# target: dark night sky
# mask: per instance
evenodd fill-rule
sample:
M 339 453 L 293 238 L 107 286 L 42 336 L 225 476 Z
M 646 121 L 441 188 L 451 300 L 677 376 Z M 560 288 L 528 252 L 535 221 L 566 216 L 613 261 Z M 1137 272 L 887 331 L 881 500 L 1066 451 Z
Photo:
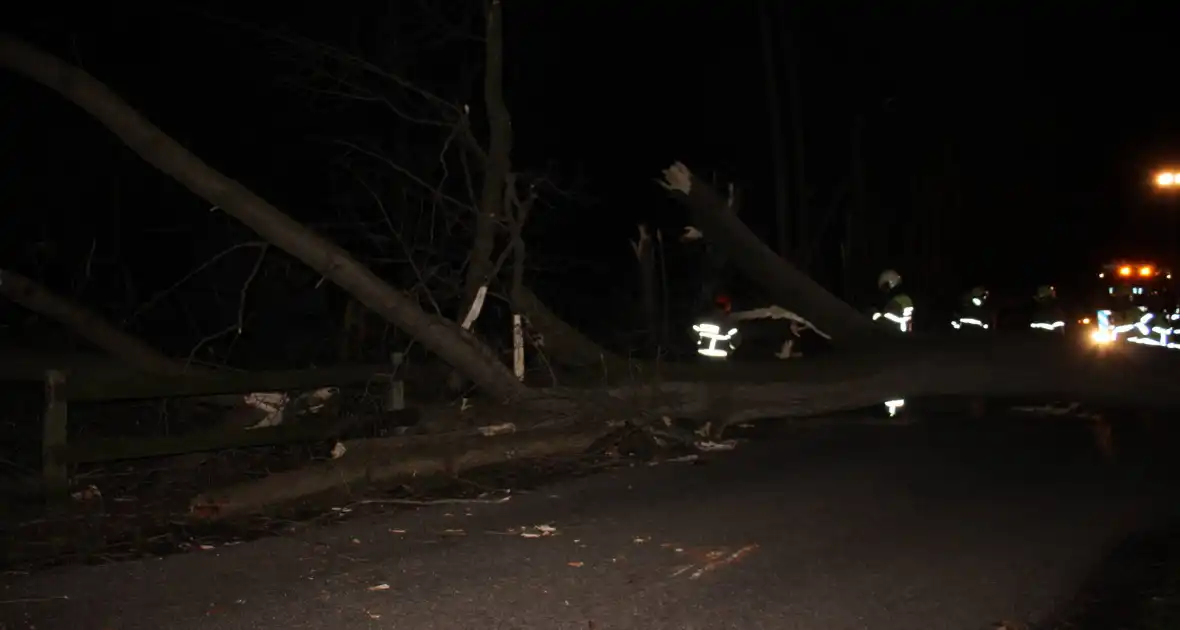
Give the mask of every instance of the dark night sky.
M 1084 271 L 1107 255 L 1167 252 L 1166 206 L 1150 191 L 1150 171 L 1180 155 L 1180 92 L 1171 83 L 1179 56 L 1172 40 L 1180 10 L 1147 10 L 1147 3 L 1049 3 L 979 2 L 938 3 L 834 1 L 786 5 L 799 53 L 810 195 L 816 207 L 825 205 L 848 174 L 851 121 L 864 115 L 868 208 L 891 227 L 876 242 L 877 265 L 898 265 L 906 275 L 955 293 L 966 283 L 1024 284 Z M 611 269 L 624 270 L 630 257 L 627 241 L 639 219 L 676 225 L 684 214 L 650 182 L 673 159 L 738 179 L 746 191 L 745 217 L 760 231 L 771 226 L 771 157 L 756 3 L 508 0 L 508 103 L 515 118 L 517 164 L 585 177 L 585 204 L 550 209 L 543 251 L 558 252 Z M 326 221 L 323 206 L 338 185 L 319 137 L 330 131 L 308 118 L 308 101 L 277 84 L 284 67 L 274 44 L 235 27 L 169 8 L 114 3 L 76 13 L 50 4 L 9 23 L 15 32 L 87 69 L 199 155 L 304 221 Z M 197 262 L 181 253 L 226 218 L 208 214 L 206 204 L 139 161 L 79 110 L 20 77 L 0 77 L 0 136 L 6 149 L 0 191 L 4 196 L 4 265 L 27 269 L 31 243 L 55 242 L 65 259 L 82 260 L 95 236 L 109 250 L 117 232 L 122 243 L 114 253 L 125 265 L 159 271 L 141 282 L 168 284 Z M 413 12 L 394 3 L 358 2 L 328 6 L 209 4 L 202 9 L 272 27 L 281 23 L 311 38 L 347 45 L 377 41 Z M 936 265 L 915 255 L 905 224 L 923 218 L 921 192 L 933 188 L 959 196 L 960 234 L 947 234 Z M 417 81 L 446 86 L 462 76 L 463 53 L 423 54 L 411 62 Z M 375 115 L 357 124 L 385 125 L 389 119 Z

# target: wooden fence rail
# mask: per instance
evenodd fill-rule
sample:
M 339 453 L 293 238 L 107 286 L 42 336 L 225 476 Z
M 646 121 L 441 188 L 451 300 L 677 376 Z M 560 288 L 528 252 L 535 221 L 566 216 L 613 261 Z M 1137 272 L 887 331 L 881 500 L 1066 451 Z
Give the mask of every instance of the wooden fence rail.
M 337 436 L 344 426 L 341 421 L 313 424 L 289 424 L 253 429 L 225 429 L 204 431 L 174 436 L 93 439 L 74 444 L 68 440 L 68 410 L 71 403 L 100 402 L 300 390 L 378 382 L 388 394 L 388 405 L 391 410 L 404 409 L 404 385 L 401 379 L 402 354 L 395 353 L 392 364 L 346 366 L 305 370 L 262 372 L 208 372 L 179 376 L 120 371 L 72 374 L 63 370 L 48 370 L 44 373 L 45 401 L 42 453 L 43 488 L 48 499 L 59 500 L 66 496 L 68 489 L 68 468 L 70 464 L 154 457 L 235 448 L 315 441 Z

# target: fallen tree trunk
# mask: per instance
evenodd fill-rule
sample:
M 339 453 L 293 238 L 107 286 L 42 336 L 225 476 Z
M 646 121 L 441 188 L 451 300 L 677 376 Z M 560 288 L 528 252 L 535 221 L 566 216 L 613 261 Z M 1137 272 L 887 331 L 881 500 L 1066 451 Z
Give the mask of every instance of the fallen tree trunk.
M 715 420 L 721 426 L 744 421 L 785 417 L 801 417 L 870 407 L 893 398 L 954 396 L 1059 399 L 1126 407 L 1180 407 L 1180 391 L 1172 384 L 1180 362 L 1178 354 L 1151 348 L 1123 347 L 1103 351 L 1051 335 L 1023 333 L 980 339 L 942 335 L 917 336 L 903 344 L 881 346 L 872 351 L 843 353 L 797 360 L 747 364 L 723 363 L 690 368 L 667 366 L 658 385 L 610 390 L 615 398 L 644 400 L 645 413 Z
M 665 416 L 709 422 L 714 440 L 735 423 L 777 418 L 804 418 L 871 407 L 893 398 L 976 396 L 1059 399 L 1123 406 L 1180 407 L 1180 394 L 1170 377 L 1180 365 L 1180 355 L 1148 348 L 1119 348 L 1117 352 L 1099 352 L 1056 336 L 1027 333 L 1004 338 L 938 337 L 915 338 L 900 355 L 880 346 L 872 352 L 843 353 L 801 360 L 743 364 L 735 362 L 667 366 L 659 383 L 598 388 L 549 388 L 523 405 L 496 405 L 474 410 L 466 422 L 499 427 L 510 421 L 520 433 L 508 438 L 486 438 L 468 431 L 428 437 L 365 441 L 340 460 L 232 486 L 194 500 L 194 509 L 206 515 L 233 515 L 326 491 L 341 484 L 450 472 L 530 457 L 566 455 L 580 451 L 623 421 L 645 427 Z
M 255 231 L 269 242 L 297 258 L 345 290 L 364 305 L 401 328 L 494 397 L 505 399 L 527 396 L 527 390 L 488 349 L 447 319 L 425 313 L 415 302 L 387 284 L 345 250 L 297 222 L 247 188 L 209 166 L 145 118 L 101 82 L 85 72 L 8 34 L 0 35 L 0 64 L 53 90 L 91 114 L 146 161 Z
M 218 519 L 240 516 L 348 486 L 397 479 L 459 474 L 469 470 L 513 460 L 530 460 L 585 451 L 609 430 L 605 424 L 593 422 L 580 424 L 563 423 L 527 432 L 490 437 L 474 434 L 390 438 L 344 442 L 346 453 L 336 460 L 292 471 L 274 474 L 258 480 L 198 496 L 191 502 L 190 513 L 197 518 Z
M 728 208 L 728 201 L 707 183 L 695 177 L 687 167 L 678 162 L 664 171 L 664 179 L 658 182 L 690 209 L 692 225 L 701 230 L 710 243 L 723 249 L 732 263 L 752 281 L 760 285 L 776 303 L 797 313 L 832 336 L 834 344 L 851 349 L 888 334 L 882 327 L 876 326 L 861 313 L 829 292 L 772 251 Z

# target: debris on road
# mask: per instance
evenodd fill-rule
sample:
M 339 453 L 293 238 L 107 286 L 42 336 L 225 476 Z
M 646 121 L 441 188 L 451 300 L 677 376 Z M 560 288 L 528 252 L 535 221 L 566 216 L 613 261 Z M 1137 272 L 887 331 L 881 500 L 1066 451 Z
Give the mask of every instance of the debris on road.
M 74 501 L 83 502 L 101 499 L 102 497 L 101 491 L 94 485 L 90 483 L 86 488 L 72 493 L 71 497 Z
M 551 536 L 557 534 L 557 529 L 550 525 L 542 524 L 523 528 L 519 532 L 519 536 L 526 538 L 538 538 Z
M 705 452 L 727 451 L 732 450 L 736 447 L 736 440 L 731 439 L 720 442 L 708 441 L 699 441 L 695 442 L 695 447 L 699 450 Z
M 499 424 L 482 426 L 477 429 L 480 434 L 486 437 L 491 437 L 504 434 L 513 433 L 516 431 L 516 424 L 508 422 Z
M 672 573 L 673 578 L 689 572 L 688 579 L 698 579 L 705 574 L 723 566 L 732 564 L 742 559 L 758 548 L 758 544 L 750 544 L 733 551 L 725 547 L 699 552 L 689 552 L 689 555 L 698 556 L 696 563 L 678 566 Z

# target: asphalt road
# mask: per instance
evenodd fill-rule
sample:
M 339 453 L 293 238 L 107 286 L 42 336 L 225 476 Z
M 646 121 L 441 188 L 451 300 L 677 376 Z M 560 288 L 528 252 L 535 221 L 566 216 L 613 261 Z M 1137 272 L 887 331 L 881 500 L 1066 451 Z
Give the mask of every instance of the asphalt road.
M 711 458 L 705 465 L 673 463 L 628 468 L 563 482 L 501 504 L 436 506 L 355 520 L 304 534 L 138 562 L 0 578 L 0 628 L 186 629 L 414 628 L 431 629 L 562 628 L 888 630 L 988 628 L 993 622 L 1037 620 L 1066 604 L 1111 543 L 1157 519 L 1167 495 L 1136 466 L 1105 463 L 1084 427 L 1047 421 L 970 426 L 932 421 L 907 427 L 852 427 L 781 432 Z M 526 538 L 513 529 L 543 524 L 554 531 Z

